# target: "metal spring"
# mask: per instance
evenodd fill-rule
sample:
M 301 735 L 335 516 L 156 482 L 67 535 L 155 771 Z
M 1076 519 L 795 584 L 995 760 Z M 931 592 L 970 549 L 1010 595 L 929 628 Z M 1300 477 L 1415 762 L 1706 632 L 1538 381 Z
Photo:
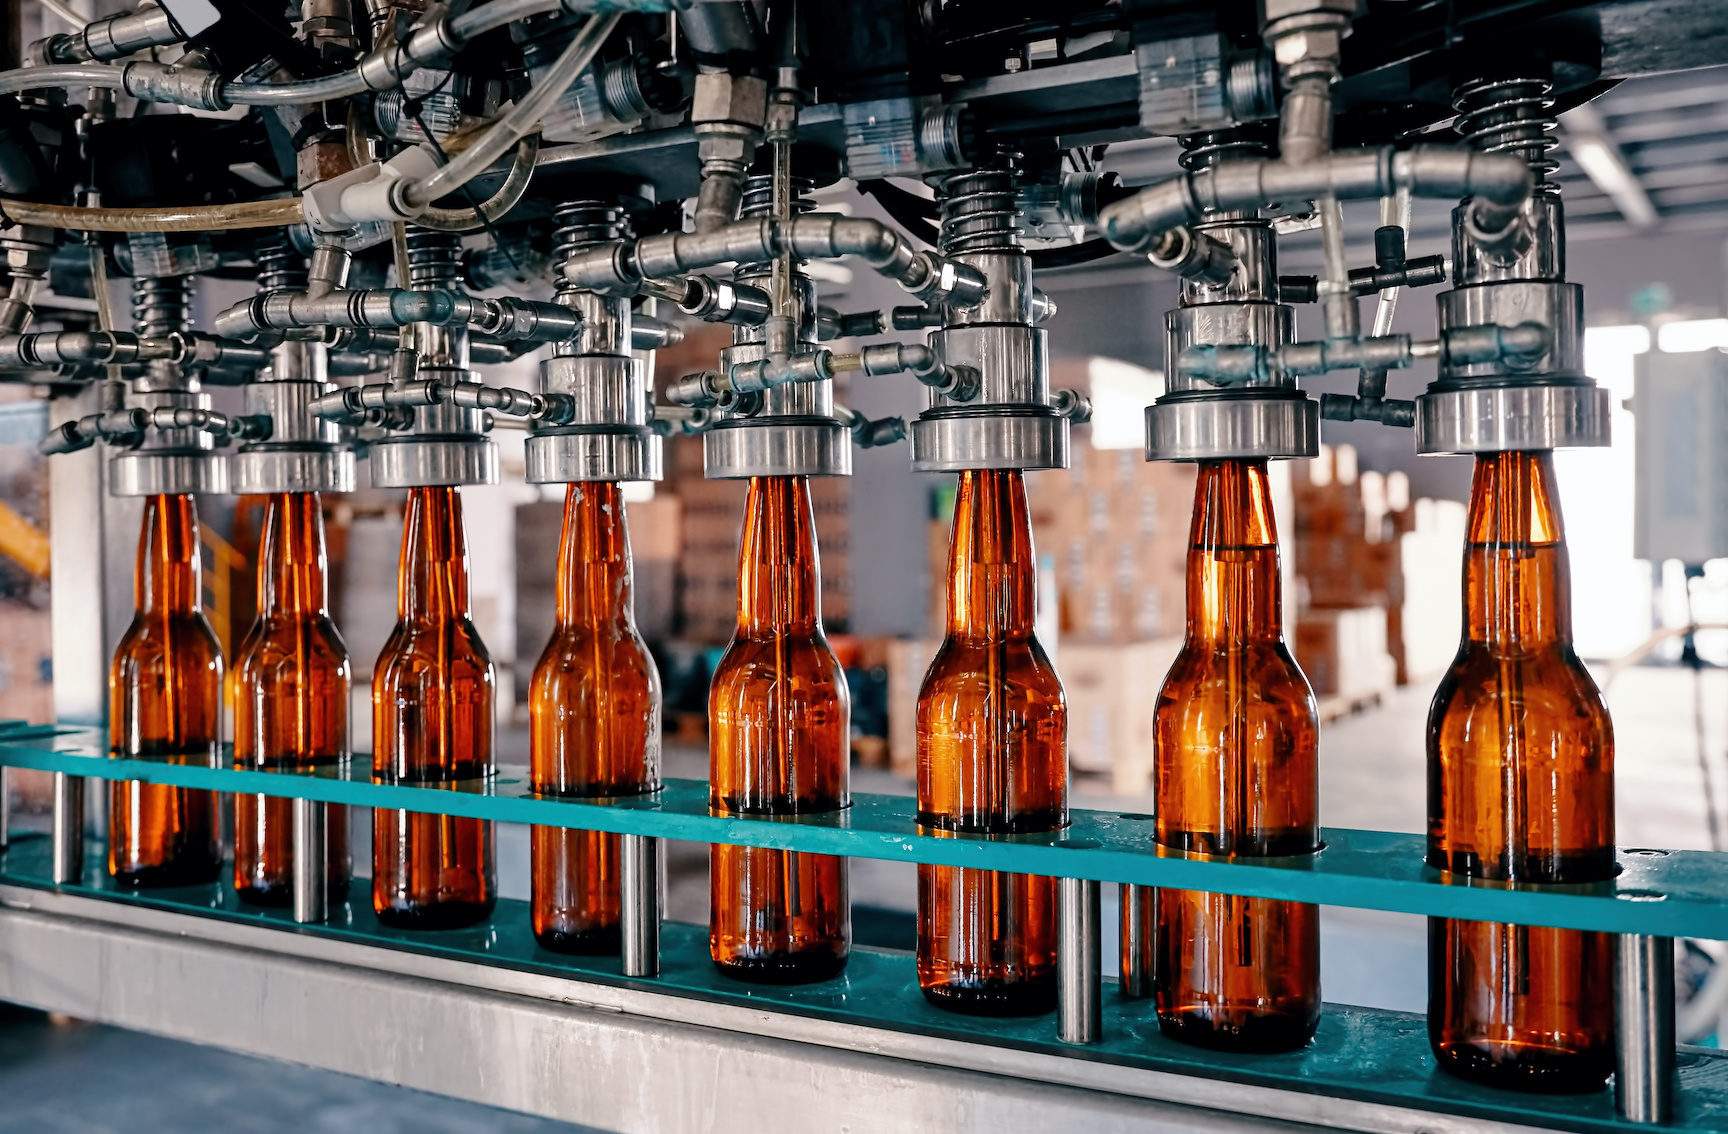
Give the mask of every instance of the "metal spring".
M 308 270 L 306 260 L 294 247 L 285 232 L 270 236 L 260 244 L 254 256 L 258 274 L 257 290 L 261 295 L 279 291 L 305 292 L 308 282 Z
M 975 252 L 1010 251 L 1020 247 L 1018 218 L 1021 214 L 1017 199 L 1018 174 L 1006 154 L 1002 168 L 969 171 L 945 178 L 941 183 L 939 195 L 940 215 L 940 252 L 949 255 Z
M 158 339 L 177 332 L 189 331 L 191 327 L 191 300 L 193 276 L 168 276 L 164 277 L 133 277 L 131 315 L 138 334 Z
M 554 213 L 552 260 L 555 293 L 562 294 L 575 290 L 575 286 L 563 276 L 561 269 L 566 260 L 577 252 L 596 245 L 622 240 L 628 235 L 629 227 L 623 210 L 614 203 L 596 199 L 576 199 L 558 204 Z
M 740 214 L 741 219 L 768 215 L 772 209 L 773 191 L 773 179 L 771 174 L 750 174 L 745 180 L 741 199 Z M 792 211 L 795 216 L 815 211 L 816 203 L 811 195 L 814 188 L 812 179 L 794 174 L 792 178 Z
M 1178 160 L 1182 168 L 1191 171 L 1207 168 L 1229 159 L 1266 156 L 1270 151 L 1270 146 L 1263 132 L 1242 130 L 1221 130 L 1182 136 L 1179 140 L 1183 148 Z
M 1558 124 L 1553 114 L 1552 83 L 1545 79 L 1528 77 L 1509 79 L 1479 79 L 1461 85 L 1455 93 L 1454 108 L 1459 112 L 1453 129 L 1474 148 L 1488 153 L 1509 152 L 1524 158 L 1536 176 L 1538 192 L 1555 193 L 1560 189 L 1553 177 L 1560 163 L 1548 153 L 1559 143 L 1554 133 Z
M 431 290 L 458 287 L 464 277 L 460 234 L 443 232 L 410 225 L 405 232 L 408 266 L 408 287 L 415 290 Z

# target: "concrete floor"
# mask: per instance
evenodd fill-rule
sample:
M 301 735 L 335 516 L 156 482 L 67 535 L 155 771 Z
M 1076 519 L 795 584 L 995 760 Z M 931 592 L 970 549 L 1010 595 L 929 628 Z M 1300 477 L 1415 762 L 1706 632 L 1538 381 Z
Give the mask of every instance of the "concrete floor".
M 105 1134 L 146 1130 L 221 1131 L 225 1134 L 408 1134 L 549 1134 L 580 1129 L 303 1068 L 291 1067 L 106 1028 L 53 1027 L 39 1015 L 13 1012 L 0 1020 L 0 1134 Z M 1616 731 L 1619 844 L 1709 849 L 1710 843 L 1694 730 L 1694 683 L 1690 672 L 1669 668 L 1641 668 L 1597 676 L 1605 682 Z M 1325 825 L 1420 832 L 1424 825 L 1424 728 L 1429 688 L 1399 690 L 1375 709 L 1328 725 L 1323 738 L 1322 814 Z M 1420 1011 L 1425 997 L 1425 932 L 1420 918 L 1328 908 L 1323 919 L 1323 984 L 1329 1001 Z M 915 878 L 910 866 L 856 860 L 851 871 L 859 940 L 879 945 L 908 946 Z M 706 847 L 675 843 L 669 854 L 669 915 L 681 921 L 705 921 L 707 899 Z M 1728 799 L 1728 673 L 1707 670 L 1703 678 L 1707 744 L 1718 799 Z M 527 829 L 504 828 L 499 841 L 501 892 L 508 897 L 527 896 Z M 1075 807 L 1150 810 L 1150 796 L 1118 797 L 1082 780 L 1073 794 Z M 882 770 L 857 769 L 852 783 L 856 792 L 909 792 L 912 785 Z M 666 752 L 667 776 L 705 777 L 705 753 L 676 747 Z M 520 763 L 526 756 L 526 737 L 514 731 L 500 738 L 500 760 Z M 1106 887 L 1106 940 L 1115 937 L 1115 895 Z

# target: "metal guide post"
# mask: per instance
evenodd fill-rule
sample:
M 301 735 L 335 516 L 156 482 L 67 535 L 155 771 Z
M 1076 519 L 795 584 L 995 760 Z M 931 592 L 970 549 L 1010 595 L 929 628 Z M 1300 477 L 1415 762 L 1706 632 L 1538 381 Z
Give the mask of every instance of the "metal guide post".
M 301 923 L 322 922 L 328 918 L 329 898 L 328 889 L 329 861 L 328 804 L 307 799 L 294 799 L 292 812 L 293 869 L 292 884 L 294 921 Z
M 1650 1124 L 1664 1123 L 1672 1119 L 1675 1069 L 1675 1003 L 1674 942 L 1667 937 L 1624 934 L 1615 936 L 1616 1073 L 1615 1088 L 1617 1110 L 1627 1121 Z
M 1102 1036 L 1101 969 L 1101 947 L 1100 936 L 1101 904 L 1100 883 L 1093 880 L 1063 877 L 1059 880 L 1057 965 L 1059 1037 L 1064 1043 L 1081 1044 L 1097 1043 Z
M 659 974 L 659 941 L 662 910 L 662 840 L 641 835 L 622 835 L 620 841 L 621 947 L 623 975 L 633 977 L 653 977 Z

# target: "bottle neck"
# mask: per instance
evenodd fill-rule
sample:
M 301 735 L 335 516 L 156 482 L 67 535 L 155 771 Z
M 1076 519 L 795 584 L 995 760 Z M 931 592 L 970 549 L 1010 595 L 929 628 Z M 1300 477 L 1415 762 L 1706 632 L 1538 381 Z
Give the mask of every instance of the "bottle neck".
M 567 490 L 557 568 L 555 598 L 557 623 L 562 626 L 630 625 L 631 621 L 631 556 L 626 515 L 620 485 L 614 482 L 571 483 Z
M 200 615 L 202 574 L 199 527 L 194 499 L 190 494 L 149 496 L 146 501 L 135 574 L 135 604 L 141 613 L 164 615 Z
M 321 501 L 317 493 L 272 494 L 268 500 L 258 571 L 258 610 L 261 617 L 328 616 L 327 559 Z
M 398 594 L 399 616 L 403 621 L 433 621 L 466 618 L 470 615 L 467 555 L 460 494 L 454 487 L 422 487 L 410 489 L 399 566 Z
M 1502 452 L 1478 456 L 1474 467 L 1465 568 L 1465 619 L 1469 639 L 1502 648 L 1533 649 L 1571 643 L 1569 569 L 1551 452 Z
M 1204 461 L 1199 465 L 1187 563 L 1187 638 L 1219 644 L 1277 640 L 1282 636 L 1281 587 L 1277 538 L 1265 460 Z
M 958 484 L 949 565 L 947 631 L 952 638 L 991 640 L 1026 638 L 1033 635 L 1036 615 L 1037 572 L 1023 475 L 1018 470 L 961 471 Z
M 807 477 L 751 477 L 741 544 L 738 583 L 737 630 L 742 635 L 816 634 L 820 632 L 820 592 L 818 556 Z

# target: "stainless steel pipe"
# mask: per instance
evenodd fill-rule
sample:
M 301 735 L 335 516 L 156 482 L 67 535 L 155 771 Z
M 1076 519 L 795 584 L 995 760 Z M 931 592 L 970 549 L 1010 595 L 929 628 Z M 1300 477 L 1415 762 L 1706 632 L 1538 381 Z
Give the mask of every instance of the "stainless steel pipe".
M 621 959 L 623 975 L 631 977 L 654 977 L 659 973 L 659 935 L 661 918 L 662 860 L 661 840 L 656 837 L 626 834 L 620 836 Z
M 329 904 L 328 885 L 329 867 L 328 804 L 303 798 L 294 798 L 292 810 L 292 840 L 293 850 L 292 887 L 294 920 L 301 924 L 322 922 L 328 919 Z
M 1673 1115 L 1676 1036 L 1675 1021 L 1674 951 L 1672 938 L 1629 934 L 1615 936 L 1616 1073 L 1615 1078 L 1616 1105 L 1620 1115 L 1630 1122 L 1649 1124 L 1666 1123 Z
M 84 779 L 56 771 L 53 780 L 52 803 L 52 873 L 55 884 L 76 884 L 82 880 L 84 861 Z
M 1153 888 L 1123 884 L 1120 888 L 1121 955 L 1120 960 L 1120 990 L 1124 996 L 1137 999 L 1150 997 L 1152 993 L 1152 909 L 1156 892 Z
M 1059 880 L 1057 969 L 1059 1037 L 1064 1043 L 1079 1044 L 1097 1043 L 1102 1037 L 1101 968 L 1101 945 L 1100 938 L 1101 906 L 1100 883 L 1092 880 L 1063 878 Z

